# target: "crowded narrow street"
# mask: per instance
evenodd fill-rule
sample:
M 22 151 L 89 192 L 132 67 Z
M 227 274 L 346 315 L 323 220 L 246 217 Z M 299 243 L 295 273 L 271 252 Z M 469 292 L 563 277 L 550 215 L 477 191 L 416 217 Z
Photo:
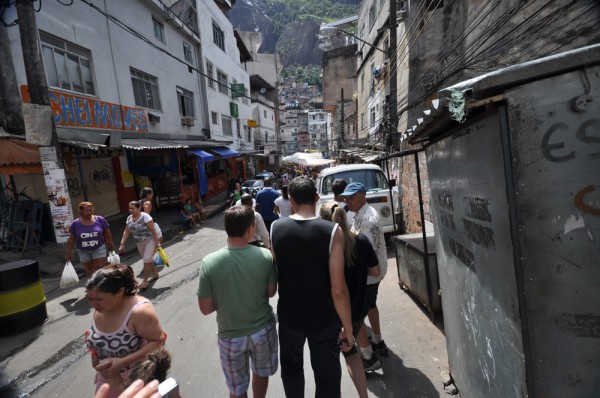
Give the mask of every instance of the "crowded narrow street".
M 202 316 L 198 308 L 196 293 L 200 260 L 207 254 L 223 246 L 226 238 L 223 226 L 223 216 L 220 212 L 201 228 L 188 230 L 183 234 L 177 234 L 163 245 L 171 261 L 171 266 L 160 269 L 160 278 L 141 294 L 153 301 L 162 325 L 168 335 L 166 346 L 173 358 L 169 375 L 179 382 L 181 395 L 185 397 L 209 397 L 224 396 L 228 393 L 220 366 L 216 341 L 216 323 L 214 315 Z M 94 390 L 94 371 L 84 345 L 84 331 L 90 327 L 92 310 L 85 298 L 84 277 L 75 288 L 64 290 L 57 288 L 58 278 L 44 280 L 45 287 L 56 286 L 47 293 L 49 320 L 45 325 L 12 337 L 0 339 L 1 354 L 0 371 L 0 395 L 5 398 L 22 397 L 90 397 Z M 395 397 L 428 398 L 445 396 L 440 374 L 448 365 L 442 317 L 440 312 L 432 323 L 426 310 L 398 285 L 394 248 L 388 247 L 389 271 L 380 288 L 380 307 L 383 336 L 390 350 L 389 356 L 383 358 L 383 368 L 367 375 L 369 395 L 373 397 Z M 279 370 L 276 375 L 270 378 L 268 397 L 284 397 Z M 305 354 L 305 373 L 308 397 L 314 394 L 314 383 L 307 348 Z M 343 365 L 342 394 L 348 397 L 356 396 L 356 391 Z M 141 262 L 137 252 L 131 251 L 122 258 L 123 263 L 132 265 L 137 275 L 141 271 Z M 277 295 L 270 302 L 276 309 Z

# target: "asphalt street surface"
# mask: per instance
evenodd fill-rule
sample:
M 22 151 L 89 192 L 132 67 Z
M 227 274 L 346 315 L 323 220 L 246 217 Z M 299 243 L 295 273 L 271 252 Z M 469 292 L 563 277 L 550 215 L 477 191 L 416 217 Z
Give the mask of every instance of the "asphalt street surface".
M 168 336 L 166 346 L 174 358 L 169 375 L 178 380 L 182 397 L 222 397 L 229 395 L 220 366 L 217 344 L 215 315 L 203 316 L 199 310 L 195 293 L 198 281 L 198 269 L 201 259 L 207 254 L 222 247 L 226 241 L 222 214 L 218 214 L 201 228 L 189 230 L 162 244 L 173 265 L 160 269 L 160 278 L 142 294 L 154 303 L 162 325 Z M 63 290 L 58 287 L 58 278 L 44 280 L 49 320 L 41 327 L 13 336 L 0 339 L 0 397 L 94 397 L 94 372 L 89 355 L 84 348 L 84 332 L 90 326 L 92 311 L 85 298 L 85 278 L 74 288 Z M 388 274 L 380 286 L 379 305 L 384 338 L 390 350 L 389 356 L 383 358 L 383 368 L 367 376 L 370 397 L 394 397 L 429 398 L 446 396 L 439 372 L 449 369 L 441 313 L 432 321 L 423 307 L 398 285 L 394 247 L 388 247 Z M 267 397 L 284 397 L 279 371 L 270 380 Z M 307 347 L 305 357 L 306 396 L 314 396 L 314 384 Z M 142 264 L 136 251 L 132 250 L 122 257 L 122 262 L 132 265 L 137 275 L 141 277 Z M 357 396 L 341 357 L 343 367 L 342 395 L 346 397 Z M 277 295 L 270 302 L 276 309 Z

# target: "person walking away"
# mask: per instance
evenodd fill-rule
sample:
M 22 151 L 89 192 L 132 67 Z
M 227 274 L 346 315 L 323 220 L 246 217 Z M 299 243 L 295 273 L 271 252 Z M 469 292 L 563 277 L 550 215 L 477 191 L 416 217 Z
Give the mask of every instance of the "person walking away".
M 101 216 L 93 214 L 94 210 L 94 205 L 90 202 L 84 201 L 79 204 L 79 217 L 73 221 L 69 229 L 70 235 L 66 247 L 66 261 L 72 261 L 72 251 L 75 244 L 77 245 L 77 250 L 80 262 L 82 262 L 87 278 L 92 276 L 93 272 L 105 266 L 107 261 L 107 247 L 110 252 L 115 250 L 111 232 L 107 221 Z
M 273 212 L 275 206 L 274 201 L 279 195 L 277 191 L 272 188 L 272 179 L 268 177 L 264 179 L 264 187 L 257 193 L 256 198 L 256 206 L 257 210 L 261 215 L 269 232 L 272 223 L 280 217 Z
M 200 278 L 197 291 L 199 309 L 205 315 L 217 311 L 218 343 L 222 367 L 230 393 L 230 397 L 246 397 L 250 380 L 248 365 L 250 359 L 252 369 L 252 389 L 254 398 L 264 398 L 267 392 L 269 377 L 276 373 L 278 366 L 278 349 L 275 319 L 269 300 L 277 291 L 276 271 L 270 251 L 247 244 L 255 232 L 255 214 L 250 206 L 235 206 L 225 211 L 224 223 L 227 236 L 227 246 L 204 257 L 200 267 Z
M 111 265 L 95 272 L 86 285 L 86 295 L 89 302 L 94 309 L 91 328 L 86 332 L 86 346 L 92 357 L 92 365 L 96 371 L 96 392 L 105 382 L 110 385 L 109 397 L 118 397 L 122 390 L 122 382 L 136 366 L 140 361 L 144 360 L 149 352 L 163 345 L 166 339 L 166 334 L 161 327 L 158 317 L 150 301 L 141 296 L 137 295 L 138 287 L 132 268 L 127 265 Z
M 261 215 L 253 209 L 253 203 L 251 194 L 243 194 L 241 200 L 241 204 L 248 207 L 252 208 L 254 212 L 255 218 L 255 232 L 250 240 L 249 244 L 260 247 L 262 246 L 268 249 L 272 248 L 271 247 L 269 234 L 267 230 L 264 222 Z
M 142 205 L 141 201 L 133 201 L 129 203 L 129 210 L 130 214 L 126 221 L 126 226 L 120 243 L 119 252 L 125 255 L 125 244 L 131 234 L 133 235 L 139 252 L 142 257 L 143 263 L 143 280 L 139 290 L 145 290 L 150 282 L 159 278 L 159 274 L 153 262 L 153 256 L 157 247 L 161 247 L 160 239 L 155 229 L 153 220 L 151 216 L 141 210 Z
M 280 217 L 289 217 L 292 213 L 291 204 L 289 200 L 288 189 L 288 185 L 283 185 L 281 189 L 282 195 L 275 199 L 274 204 L 274 213 Z
M 354 344 L 349 296 L 344 276 L 344 242 L 342 233 L 338 226 L 315 216 L 315 207 L 318 196 L 314 183 L 308 177 L 297 177 L 289 183 L 290 199 L 294 213 L 273 223 L 271 232 L 272 250 L 277 267 L 279 282 L 279 292 L 278 309 L 281 374 L 286 397 L 304 397 L 303 347 L 307 339 L 311 355 L 311 363 L 314 374 L 317 398 L 340 397 L 341 371 L 339 355 L 331 354 L 340 339 L 342 351 L 349 351 Z
M 321 219 L 337 223 L 342 231 L 345 243 L 344 249 L 345 269 L 345 278 L 350 296 L 352 323 L 354 337 L 356 338 L 368 311 L 366 307 L 365 294 L 367 283 L 367 275 L 378 276 L 380 272 L 377 255 L 367 237 L 362 233 L 355 234 L 351 232 L 346 220 L 346 211 L 335 202 L 331 201 L 323 205 L 320 210 Z M 360 398 L 368 398 L 366 376 L 360 355 L 355 346 L 349 351 L 343 353 L 347 366 L 349 374 L 354 383 Z
M 362 232 L 368 237 L 377 255 L 381 271 L 379 276 L 368 276 L 367 285 L 367 293 L 368 317 L 372 332 L 372 342 L 369 341 L 365 323 L 361 328 L 358 339 L 363 359 L 363 364 L 366 371 L 373 371 L 382 366 L 378 356 L 385 356 L 389 353 L 381 334 L 380 317 L 376 302 L 380 283 L 387 273 L 387 254 L 384 234 L 381 227 L 377 211 L 366 203 L 366 188 L 362 183 L 354 182 L 347 185 L 341 196 L 345 197 L 349 210 L 355 213 L 351 231 L 355 233 Z

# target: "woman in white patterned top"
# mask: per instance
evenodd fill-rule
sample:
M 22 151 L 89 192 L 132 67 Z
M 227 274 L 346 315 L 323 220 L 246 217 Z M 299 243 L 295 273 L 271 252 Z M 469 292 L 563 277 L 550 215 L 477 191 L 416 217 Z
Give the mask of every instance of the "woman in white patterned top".
M 144 266 L 143 273 L 143 280 L 140 286 L 140 290 L 145 290 L 151 281 L 158 279 L 159 274 L 153 262 L 153 256 L 157 247 L 161 247 L 160 239 L 155 228 L 152 217 L 142 211 L 142 205 L 141 201 L 133 201 L 129 203 L 130 216 L 126 219 L 126 227 L 124 231 L 119 250 L 121 254 L 125 254 L 125 243 L 131 234 L 133 235 L 139 252 L 143 259 Z

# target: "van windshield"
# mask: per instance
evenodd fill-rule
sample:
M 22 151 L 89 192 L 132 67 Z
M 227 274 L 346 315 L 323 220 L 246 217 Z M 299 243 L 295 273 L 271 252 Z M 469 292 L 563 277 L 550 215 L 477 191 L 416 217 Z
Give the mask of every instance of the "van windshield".
M 380 170 L 351 170 L 330 175 L 323 178 L 322 189 L 321 195 L 333 194 L 331 187 L 332 184 L 335 179 L 344 179 L 347 183 L 358 182 L 363 183 L 367 189 L 371 191 L 388 190 L 389 188 L 386 176 Z

